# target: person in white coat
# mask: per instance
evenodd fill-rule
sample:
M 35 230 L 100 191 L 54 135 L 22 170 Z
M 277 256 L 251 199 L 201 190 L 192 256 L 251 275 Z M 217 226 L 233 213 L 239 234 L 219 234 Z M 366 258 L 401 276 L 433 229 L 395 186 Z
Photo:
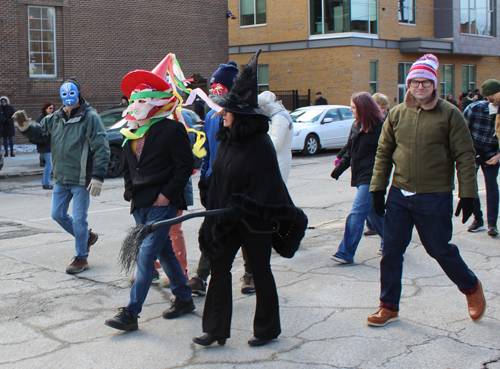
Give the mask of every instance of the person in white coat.
M 293 122 L 290 116 L 281 102 L 276 100 L 275 94 L 269 91 L 264 91 L 258 97 L 258 104 L 271 118 L 268 134 L 270 135 L 276 151 L 281 173 L 283 180 L 286 185 L 290 172 L 292 155 L 291 150 L 293 134 Z

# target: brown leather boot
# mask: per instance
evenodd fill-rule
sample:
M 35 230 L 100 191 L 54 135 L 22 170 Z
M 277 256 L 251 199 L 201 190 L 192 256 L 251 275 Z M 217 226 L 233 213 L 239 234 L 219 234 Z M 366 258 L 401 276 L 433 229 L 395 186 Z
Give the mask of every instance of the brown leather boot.
M 388 323 L 399 320 L 398 313 L 397 311 L 392 311 L 388 309 L 381 307 L 374 313 L 367 318 L 367 324 L 373 326 L 384 326 Z
M 91 246 L 95 244 L 96 243 L 98 239 L 98 235 L 96 233 L 92 232 L 92 229 L 89 229 L 89 236 L 87 244 L 87 252 L 89 252 Z
M 89 268 L 88 264 L 87 259 L 85 259 L 75 258 L 66 269 L 66 273 L 69 274 L 75 274 L 80 273 Z
M 486 302 L 482 287 L 481 281 L 478 281 L 478 286 L 475 292 L 471 294 L 466 295 L 469 313 L 470 317 L 474 322 L 478 322 L 484 316 L 486 309 Z

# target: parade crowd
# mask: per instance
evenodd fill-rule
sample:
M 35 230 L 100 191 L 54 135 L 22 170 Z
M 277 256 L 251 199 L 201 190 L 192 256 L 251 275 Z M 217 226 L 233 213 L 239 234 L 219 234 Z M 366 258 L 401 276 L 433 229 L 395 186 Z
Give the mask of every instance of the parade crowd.
M 137 245 L 125 242 L 120 254 L 136 265 L 128 305 L 120 308 L 117 315 L 105 321 L 106 326 L 124 331 L 138 330 L 138 319 L 152 282 L 159 279 L 159 267 L 169 277 L 161 282 L 169 287 L 175 298 L 163 315 L 164 319 L 174 319 L 195 310 L 193 296 L 206 295 L 202 321 L 202 334 L 192 340 L 201 346 L 224 345 L 231 334 L 232 302 L 232 265 L 238 250 L 242 249 L 245 271 L 241 293 L 256 293 L 253 337 L 247 342 L 251 346 L 263 346 L 281 334 L 278 292 L 271 267 L 272 250 L 287 258 L 293 257 L 305 235 L 308 220 L 306 214 L 294 204 L 286 186 L 291 170 L 293 121 L 281 102 L 269 90 L 258 94 L 257 71 L 259 51 L 241 68 L 233 61 L 220 65 L 210 79 L 210 96 L 190 90 L 174 54 L 167 55 L 152 71 L 136 70 L 125 75 L 121 83 L 126 107 L 123 147 L 124 200 L 130 203 L 130 211 L 137 225 L 144 227 L 181 216 L 193 203 L 194 154 L 203 159 L 198 187 L 201 201 L 207 212 L 199 231 L 200 257 L 195 277 L 188 279 L 186 249 L 181 222 L 159 228 L 146 235 Z M 500 102 L 500 82 L 493 79 L 485 80 L 480 91 L 461 94 L 458 104 L 449 94 L 445 99 L 439 98 L 437 75 L 439 62 L 436 56 L 427 53 L 413 64 L 406 79 L 407 91 L 404 102 L 392 108 L 386 95 L 380 93 L 354 92 L 349 102 L 354 120 L 346 145 L 335 158 L 330 176 L 336 180 L 350 168 L 352 186 L 358 189 L 346 221 L 343 238 L 331 257 L 335 265 L 352 264 L 365 228 L 380 237 L 380 303 L 378 309 L 366 319 L 369 326 L 383 326 L 398 319 L 402 286 L 403 259 L 415 226 L 425 250 L 466 297 L 470 319 L 476 323 L 485 315 L 486 303 L 481 282 L 461 257 L 458 247 L 452 243 L 452 216 L 461 216 L 464 224 L 474 215 L 468 232 L 487 230 L 489 236 L 496 237 L 499 199 L 497 179 L 500 159 L 498 106 Z M 35 123 L 24 110 L 14 111 L 7 97 L 1 97 L 0 120 L 3 131 L 5 155 L 13 155 L 14 120 L 21 133 L 35 143 L 45 162 L 42 188 L 53 191 L 51 217 L 75 239 L 75 255 L 66 269 L 67 274 L 81 273 L 89 268 L 88 259 L 91 247 L 98 239 L 98 234 L 89 229 L 87 219 L 91 196 L 100 196 L 110 155 L 106 131 L 97 113 L 84 98 L 80 82 L 72 76 L 59 88 L 63 107 L 57 109 L 52 101 L 45 102 Z M 199 94 L 208 108 L 202 133 L 193 144 L 180 110 L 183 103 L 182 94 Z M 477 171 L 482 168 L 486 187 L 486 214 L 484 218 L 478 195 Z M 455 172 L 458 180 L 458 204 L 454 213 Z M 327 101 L 318 91 L 314 105 L 327 105 Z M 55 185 L 50 183 L 52 169 Z M 67 213 L 72 200 L 72 213 Z

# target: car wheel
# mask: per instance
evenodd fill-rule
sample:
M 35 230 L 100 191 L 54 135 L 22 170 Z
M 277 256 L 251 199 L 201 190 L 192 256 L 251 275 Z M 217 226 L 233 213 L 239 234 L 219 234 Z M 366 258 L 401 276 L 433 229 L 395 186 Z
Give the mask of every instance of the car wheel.
M 115 178 L 121 175 L 122 173 L 123 165 L 123 161 L 122 154 L 123 156 L 123 151 L 121 147 L 120 148 L 113 146 L 110 149 L 110 159 L 107 170 L 107 177 L 111 178 Z
M 318 137 L 314 134 L 309 134 L 306 138 L 304 147 L 303 152 L 306 155 L 310 155 L 308 156 L 314 155 L 318 153 L 320 149 L 320 146 Z

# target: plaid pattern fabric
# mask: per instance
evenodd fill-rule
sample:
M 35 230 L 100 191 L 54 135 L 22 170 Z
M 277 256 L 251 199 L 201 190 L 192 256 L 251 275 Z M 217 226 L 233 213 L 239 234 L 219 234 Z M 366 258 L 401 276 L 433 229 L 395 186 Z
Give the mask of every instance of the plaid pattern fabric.
M 495 121 L 496 115 L 489 115 L 488 101 L 480 101 L 471 104 L 465 109 L 464 114 L 468 124 L 476 151 L 482 154 L 487 160 L 500 152 L 498 139 L 495 134 Z
M 399 307 L 397 306 L 386 303 L 381 302 L 380 305 L 381 308 L 385 308 L 391 311 L 397 312 L 398 310 L 399 312 Z
M 137 143 L 136 150 L 135 154 L 138 161 L 139 161 L 141 155 L 144 147 L 145 137 L 146 136 L 144 136 L 137 140 Z

